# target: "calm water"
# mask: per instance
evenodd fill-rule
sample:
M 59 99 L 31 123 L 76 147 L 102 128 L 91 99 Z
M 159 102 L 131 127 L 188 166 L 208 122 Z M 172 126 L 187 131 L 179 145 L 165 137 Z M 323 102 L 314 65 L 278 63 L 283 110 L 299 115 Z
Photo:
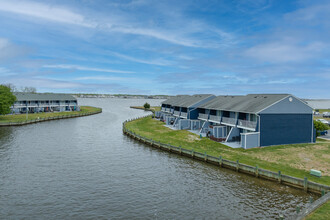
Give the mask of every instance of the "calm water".
M 114 99 L 79 99 L 80 104 L 103 107 L 103 114 L 79 118 L 47 122 L 20 127 L 0 128 L 0 219 L 273 219 L 283 212 L 286 216 L 293 213 L 297 205 L 302 206 L 308 203 L 310 195 L 275 183 L 264 181 L 242 174 L 237 173 L 151 148 L 130 139 L 122 134 L 122 122 L 126 119 L 145 115 L 144 111 L 129 109 L 129 105 L 143 105 L 146 100 Z M 159 104 L 159 100 L 147 100 L 152 105 Z

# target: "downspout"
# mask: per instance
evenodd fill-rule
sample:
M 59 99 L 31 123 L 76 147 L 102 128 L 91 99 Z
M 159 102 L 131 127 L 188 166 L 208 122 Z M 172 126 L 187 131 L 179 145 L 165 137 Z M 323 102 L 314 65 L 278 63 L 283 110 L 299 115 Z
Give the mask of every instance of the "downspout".
M 313 116 L 311 118 L 312 123 L 311 132 L 311 143 L 313 143 L 313 141 L 314 137 L 313 139 L 314 129 Z
M 261 134 L 260 130 L 261 132 L 260 125 L 260 115 L 257 115 L 258 119 L 258 123 L 259 137 L 259 143 L 258 144 L 260 148 L 260 142 Z

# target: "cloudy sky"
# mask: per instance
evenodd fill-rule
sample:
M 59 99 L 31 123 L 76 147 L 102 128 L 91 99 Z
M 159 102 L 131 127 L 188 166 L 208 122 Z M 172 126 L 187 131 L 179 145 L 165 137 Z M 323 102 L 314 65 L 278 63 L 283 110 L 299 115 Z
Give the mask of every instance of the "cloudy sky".
M 165 0 L 138 0 L 134 1 L 126 0 L 52 0 L 32 1 L 0 0 L 0 83 L 12 83 L 18 87 L 25 86 L 36 87 L 39 92 L 109 93 L 150 94 L 185 94 L 208 93 L 218 94 L 279 93 L 291 93 L 302 98 L 330 98 L 330 1 L 245 0 L 240 1 L 200 0 Z

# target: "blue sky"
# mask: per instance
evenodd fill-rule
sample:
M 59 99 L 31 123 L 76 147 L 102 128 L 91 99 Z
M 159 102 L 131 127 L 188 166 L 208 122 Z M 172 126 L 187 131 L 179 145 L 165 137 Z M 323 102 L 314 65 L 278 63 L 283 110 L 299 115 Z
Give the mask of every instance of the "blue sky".
M 290 93 L 303 98 L 330 98 L 330 1 L 297 1 L 277 0 L 211 1 L 175 0 L 171 1 L 123 0 L 112 1 L 108 0 L 34 1 L 0 0 L 0 83 L 12 83 L 18 87 L 33 86 L 40 92 L 107 93 L 154 94 L 185 94 L 210 93 L 219 95 L 228 94 L 271 93 Z

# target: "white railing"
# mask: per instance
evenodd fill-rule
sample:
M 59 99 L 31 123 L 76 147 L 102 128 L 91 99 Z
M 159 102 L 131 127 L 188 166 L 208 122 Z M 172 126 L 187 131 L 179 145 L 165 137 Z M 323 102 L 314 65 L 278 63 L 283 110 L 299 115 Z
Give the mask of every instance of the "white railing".
M 238 122 L 238 126 L 242 127 L 255 129 L 257 124 L 257 122 L 255 121 L 251 121 L 243 120 L 239 119 Z
M 166 111 L 166 108 L 162 107 L 161 110 L 162 111 Z
M 201 119 L 209 120 L 208 119 L 208 114 L 199 113 L 199 114 L 198 118 Z
M 221 116 L 211 115 L 209 116 L 209 120 L 213 121 L 220 122 Z
M 177 116 L 181 115 L 180 114 L 180 111 L 175 111 L 175 109 L 173 114 Z
M 236 125 L 236 118 L 222 117 L 222 123 L 224 123 L 232 125 Z
M 181 115 L 179 116 L 187 118 L 187 112 L 181 112 Z

